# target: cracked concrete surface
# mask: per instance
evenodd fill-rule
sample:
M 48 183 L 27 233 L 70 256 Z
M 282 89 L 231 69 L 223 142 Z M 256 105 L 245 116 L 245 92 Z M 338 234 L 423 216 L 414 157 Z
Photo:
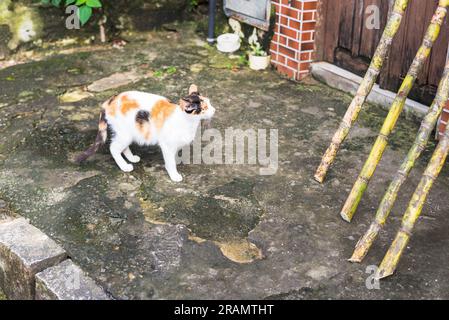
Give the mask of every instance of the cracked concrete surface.
M 447 208 L 448 172 L 446 167 L 436 184 L 415 233 L 395 275 L 381 283 L 381 290 L 368 290 L 365 285 L 367 266 L 379 263 L 399 224 L 402 213 L 433 148 L 429 147 L 400 196 L 392 218 L 364 263 L 356 266 L 347 262 L 355 243 L 368 226 L 390 178 L 410 146 L 418 127 L 417 121 L 401 119 L 386 153 L 352 224 L 344 223 L 339 216 L 339 211 L 367 155 L 385 112 L 374 106 L 366 107 L 323 187 L 314 182 L 313 173 L 351 98 L 347 95 L 310 80 L 300 84 L 283 79 L 273 71 L 255 72 L 240 66 L 238 59 L 221 55 L 204 43 L 188 24 L 171 26 L 178 32 L 155 32 L 138 34 L 122 51 L 106 47 L 101 51 L 72 53 L 0 70 L 0 197 L 16 212 L 25 217 L 59 243 L 76 263 L 117 299 L 261 299 L 265 298 L 284 299 L 354 298 L 363 299 L 396 298 L 449 298 L 449 272 L 446 266 L 449 254 L 445 249 L 449 245 Z M 279 129 L 279 171 L 273 176 L 259 176 L 257 167 L 248 165 L 181 165 L 179 169 L 185 178 L 182 183 L 172 184 L 163 168 L 162 156 L 158 148 L 132 148 L 143 160 L 130 175 L 120 172 L 105 148 L 83 166 L 72 163 L 73 156 L 86 148 L 95 138 L 100 103 L 115 93 L 131 89 L 148 91 L 166 96 L 175 101 L 184 94 L 191 83 L 197 83 L 202 91 L 210 97 L 217 110 L 212 126 L 222 132 L 229 128 Z M 132 82 L 123 81 L 123 74 L 133 73 Z

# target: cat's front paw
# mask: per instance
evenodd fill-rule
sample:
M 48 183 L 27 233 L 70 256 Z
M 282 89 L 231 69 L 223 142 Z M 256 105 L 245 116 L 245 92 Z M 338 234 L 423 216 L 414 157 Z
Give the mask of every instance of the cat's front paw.
M 182 175 L 178 173 L 172 173 L 174 174 L 169 174 L 170 178 L 173 182 L 181 182 L 183 179 Z
M 124 172 L 129 172 L 133 171 L 134 168 L 132 164 L 126 164 L 120 167 L 120 169 Z
M 134 156 L 129 158 L 128 160 L 132 163 L 136 163 L 140 162 L 141 158 L 139 156 L 135 155 Z

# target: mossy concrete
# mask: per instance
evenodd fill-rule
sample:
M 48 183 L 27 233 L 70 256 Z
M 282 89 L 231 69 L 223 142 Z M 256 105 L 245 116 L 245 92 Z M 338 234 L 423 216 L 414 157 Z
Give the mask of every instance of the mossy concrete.
M 368 290 L 365 285 L 367 266 L 379 263 L 397 228 L 412 191 L 419 179 L 433 146 L 429 147 L 400 196 L 392 218 L 364 263 L 357 266 L 346 261 L 359 237 L 366 229 L 389 181 L 411 145 L 420 123 L 410 119 L 401 119 L 386 153 L 352 224 L 344 223 L 339 216 L 339 211 L 370 149 L 385 113 L 380 108 L 369 106 L 363 110 L 359 121 L 342 150 L 324 185 L 314 182 L 313 173 L 339 122 L 351 100 L 350 96 L 310 80 L 299 84 L 286 80 L 273 71 L 255 72 L 241 65 L 242 59 L 220 55 L 194 32 L 194 24 L 172 24 L 164 31 L 135 34 L 128 45 L 121 50 L 104 47 L 99 51 L 53 56 L 41 61 L 0 70 L 0 196 L 12 210 L 25 217 L 63 246 L 73 260 L 116 299 L 197 299 L 240 298 L 250 299 L 339 298 L 449 298 L 448 251 L 442 249 L 449 246 L 447 205 L 448 173 L 446 168 L 436 183 L 415 233 L 395 276 L 381 283 L 381 290 Z M 105 148 L 81 167 L 73 162 L 74 155 L 85 149 L 95 138 L 100 103 L 112 95 L 127 89 L 142 90 L 164 95 L 176 102 L 192 82 L 198 84 L 201 91 L 209 96 L 218 110 L 212 126 L 222 132 L 229 128 L 279 129 L 279 170 L 273 176 L 260 176 L 257 167 L 249 165 L 179 165 L 185 181 L 175 184 L 170 181 L 163 167 L 162 156 L 158 148 L 133 148 L 143 159 L 130 174 L 121 173 Z M 65 103 L 61 97 L 66 93 L 81 92 L 92 83 L 115 74 L 132 71 L 140 74 L 140 80 L 115 89 L 82 95 Z
M 94 9 L 92 16 L 82 28 L 66 28 L 66 22 L 70 14 L 66 14 L 64 2 L 58 7 L 51 5 L 45 5 L 32 0 L 23 0 L 19 2 L 10 0 L 1 0 L 0 5 L 0 29 L 2 33 L 0 37 L 0 61 L 4 59 L 15 59 L 22 54 L 27 54 L 31 51 L 40 51 L 49 47 L 62 45 L 81 45 L 87 43 L 100 43 L 100 36 L 99 23 L 106 17 L 104 25 L 108 42 L 116 40 L 136 31 L 147 31 L 160 28 L 162 24 L 181 19 L 188 21 L 196 21 L 200 24 L 208 18 L 189 7 L 189 3 L 182 0 L 115 0 L 113 4 L 105 3 L 102 10 Z M 200 7 L 207 10 L 207 4 Z

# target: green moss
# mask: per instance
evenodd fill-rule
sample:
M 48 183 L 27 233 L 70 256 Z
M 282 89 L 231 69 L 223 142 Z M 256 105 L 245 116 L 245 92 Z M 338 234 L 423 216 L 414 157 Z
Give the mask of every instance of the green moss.
M 419 122 L 415 121 L 404 121 L 406 117 L 402 114 L 397 123 L 395 128 L 389 138 L 389 146 L 394 150 L 405 150 L 412 145 L 418 130 L 419 126 Z M 360 113 L 359 121 L 363 126 L 367 127 L 372 128 L 374 132 L 379 132 L 387 114 L 387 111 L 384 110 L 377 106 L 368 105 L 368 107 Z M 367 142 L 365 139 L 365 143 Z

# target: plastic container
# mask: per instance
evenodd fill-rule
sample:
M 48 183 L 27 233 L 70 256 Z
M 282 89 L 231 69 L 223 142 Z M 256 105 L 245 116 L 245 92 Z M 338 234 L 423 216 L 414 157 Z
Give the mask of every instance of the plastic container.
M 217 39 L 217 49 L 222 52 L 227 53 L 231 53 L 237 51 L 240 47 L 240 37 L 236 34 L 228 33 L 220 35 Z

